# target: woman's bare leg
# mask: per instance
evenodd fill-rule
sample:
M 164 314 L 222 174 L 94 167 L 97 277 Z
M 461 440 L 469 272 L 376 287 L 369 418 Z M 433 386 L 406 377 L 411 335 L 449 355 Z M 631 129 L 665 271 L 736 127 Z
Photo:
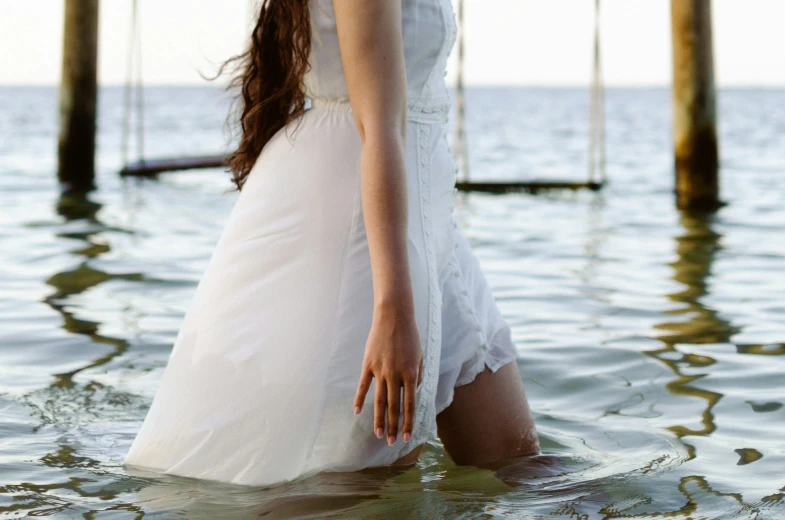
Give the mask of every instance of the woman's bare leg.
M 471 383 L 457 387 L 452 404 L 437 416 L 438 434 L 448 453 L 456 464 L 482 466 L 515 457 L 538 454 L 540 449 L 533 418 L 525 394 L 517 363 L 511 362 L 494 372 L 486 367 Z

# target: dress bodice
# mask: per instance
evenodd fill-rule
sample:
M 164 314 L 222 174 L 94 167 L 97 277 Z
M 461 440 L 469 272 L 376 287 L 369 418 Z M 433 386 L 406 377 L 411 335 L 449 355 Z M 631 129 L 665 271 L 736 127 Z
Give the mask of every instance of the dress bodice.
M 450 97 L 445 82 L 447 58 L 455 41 L 457 29 L 451 0 L 402 0 L 402 31 L 407 79 L 408 112 L 410 120 L 426 122 L 443 122 L 447 120 L 450 106 Z M 311 17 L 312 33 L 311 52 L 309 60 L 310 68 L 304 78 L 306 94 L 311 99 L 348 102 L 349 100 L 341 59 L 332 0 L 311 0 Z

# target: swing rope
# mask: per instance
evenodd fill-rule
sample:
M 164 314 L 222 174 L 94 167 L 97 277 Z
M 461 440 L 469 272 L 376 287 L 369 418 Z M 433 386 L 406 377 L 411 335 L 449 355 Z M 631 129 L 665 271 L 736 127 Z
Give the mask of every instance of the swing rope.
M 589 135 L 588 174 L 588 182 L 603 184 L 607 181 L 606 166 L 604 96 L 604 88 L 601 65 L 600 0 L 595 0 L 593 63 L 590 94 Z
M 139 19 L 139 0 L 132 0 L 132 10 L 130 20 L 130 24 L 126 80 L 124 92 L 124 107 L 122 141 L 121 145 L 123 165 L 128 165 L 131 129 L 131 121 L 134 93 L 136 102 L 136 136 L 137 154 L 139 162 L 143 162 L 144 152 L 144 109 L 142 74 L 142 59 L 141 26 Z M 134 83 L 134 71 L 136 78 Z

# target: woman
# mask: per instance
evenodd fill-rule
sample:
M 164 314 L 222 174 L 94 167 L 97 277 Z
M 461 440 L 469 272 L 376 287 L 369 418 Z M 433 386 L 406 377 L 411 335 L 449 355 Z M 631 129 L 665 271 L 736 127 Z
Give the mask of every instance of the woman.
M 241 143 L 230 163 L 240 194 L 186 315 L 153 403 L 124 462 L 177 475 L 252 485 L 269 485 L 327 471 L 351 471 L 370 467 L 413 464 L 426 441 L 436 432 L 456 464 L 484 465 L 540 451 L 516 362 L 516 350 L 477 262 L 452 217 L 455 170 L 444 133 L 450 104 L 443 74 L 456 31 L 450 0 L 269 0 L 263 4 L 240 78 L 243 100 Z M 313 107 L 305 110 L 306 95 Z

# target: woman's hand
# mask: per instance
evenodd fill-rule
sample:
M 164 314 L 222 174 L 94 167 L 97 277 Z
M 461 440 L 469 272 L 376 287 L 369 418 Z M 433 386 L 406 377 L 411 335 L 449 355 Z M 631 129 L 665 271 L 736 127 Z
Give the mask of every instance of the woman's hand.
M 413 305 L 394 302 L 389 304 L 380 304 L 375 306 L 372 327 L 367 341 L 360 379 L 355 399 L 355 414 L 360 413 L 371 384 L 372 379 L 376 379 L 374 403 L 374 432 L 379 439 L 383 436 L 385 428 L 385 414 L 387 421 L 387 441 L 390 446 L 396 441 L 402 401 L 403 412 L 402 439 L 407 442 L 411 439 L 414 425 L 416 404 L 415 391 L 422 378 L 423 356 L 419 336 L 414 317 Z

